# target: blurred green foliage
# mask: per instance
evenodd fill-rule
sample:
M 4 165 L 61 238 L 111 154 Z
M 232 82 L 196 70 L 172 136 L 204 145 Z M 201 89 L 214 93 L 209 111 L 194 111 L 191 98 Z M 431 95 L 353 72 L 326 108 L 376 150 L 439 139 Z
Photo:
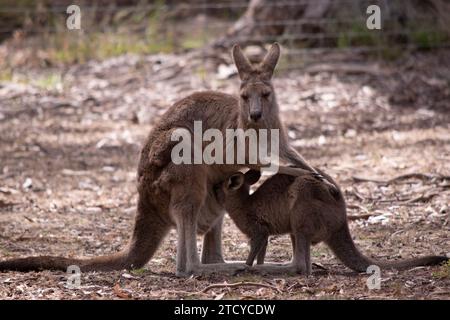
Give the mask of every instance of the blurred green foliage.
M 441 279 L 446 278 L 450 278 L 450 260 L 449 260 L 441 266 L 440 267 L 438 271 L 433 272 L 433 276 L 436 278 Z

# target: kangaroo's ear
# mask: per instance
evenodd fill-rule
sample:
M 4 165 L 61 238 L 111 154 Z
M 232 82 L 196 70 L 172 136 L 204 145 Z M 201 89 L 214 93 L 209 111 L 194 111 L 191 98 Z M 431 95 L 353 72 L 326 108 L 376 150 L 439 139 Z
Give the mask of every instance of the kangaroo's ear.
M 276 66 L 280 56 L 280 46 L 276 41 L 271 47 L 263 60 L 261 64 L 261 68 L 264 73 L 266 73 L 267 77 L 271 78 L 273 75 Z
M 228 179 L 226 186 L 227 190 L 234 191 L 238 190 L 243 184 L 244 182 L 244 174 L 240 173 L 236 173 L 236 174 L 231 175 Z
M 232 55 L 233 59 L 238 71 L 241 80 L 243 80 L 252 72 L 253 68 L 251 64 L 247 58 L 246 58 L 239 45 L 235 44 L 233 47 L 232 51 Z
M 255 184 L 259 180 L 261 176 L 261 172 L 257 170 L 250 170 L 245 173 L 245 183 L 251 185 Z

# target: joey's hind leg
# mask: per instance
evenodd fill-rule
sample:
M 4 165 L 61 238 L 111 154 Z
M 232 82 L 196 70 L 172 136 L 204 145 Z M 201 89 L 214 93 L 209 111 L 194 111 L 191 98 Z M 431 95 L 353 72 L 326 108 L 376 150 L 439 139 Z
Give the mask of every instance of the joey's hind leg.
M 223 215 L 208 232 L 204 235 L 202 253 L 201 262 L 204 264 L 219 263 L 223 263 L 225 262 L 223 258 L 222 251 L 222 240 L 221 235 L 222 233 Z
M 246 265 L 252 266 L 256 256 L 260 254 L 261 250 L 265 250 L 267 246 L 268 237 L 265 233 L 260 233 L 250 239 L 250 252 L 246 261 Z M 265 257 L 265 252 L 264 255 Z
M 268 242 L 268 238 L 267 236 L 265 242 L 263 246 L 260 250 L 257 256 L 257 264 L 260 265 L 264 264 L 264 262 L 266 254 Z
M 311 275 L 310 248 L 310 241 L 305 237 L 301 234 L 297 234 L 291 237 L 293 244 L 293 257 L 292 262 L 286 265 L 272 264 L 257 265 L 252 269 L 259 272 L 265 274 L 277 275 L 288 274 L 298 274 Z
M 294 251 L 292 265 L 295 268 L 296 272 L 307 275 L 311 275 L 311 269 L 310 250 L 311 244 L 310 240 L 301 233 L 296 233 L 294 237 L 295 241 Z
M 294 254 L 296 245 L 295 242 L 295 238 L 294 234 L 290 234 L 291 243 L 292 247 L 292 254 L 291 265 L 294 261 Z

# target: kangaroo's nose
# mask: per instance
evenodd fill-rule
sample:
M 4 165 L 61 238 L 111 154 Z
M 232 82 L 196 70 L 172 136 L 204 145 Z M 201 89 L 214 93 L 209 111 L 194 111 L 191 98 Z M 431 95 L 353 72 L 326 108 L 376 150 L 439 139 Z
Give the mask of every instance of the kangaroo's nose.
M 254 121 L 256 122 L 257 121 L 262 117 L 262 112 L 260 111 L 255 111 L 250 113 L 250 118 Z

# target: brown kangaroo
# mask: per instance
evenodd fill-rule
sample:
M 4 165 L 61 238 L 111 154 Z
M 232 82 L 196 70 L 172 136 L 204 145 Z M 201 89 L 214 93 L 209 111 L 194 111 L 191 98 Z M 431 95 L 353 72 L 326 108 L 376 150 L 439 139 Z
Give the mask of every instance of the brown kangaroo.
M 258 265 L 263 264 L 269 235 L 290 234 L 293 248 L 293 258 L 290 264 L 283 266 L 258 266 L 261 271 L 311 274 L 310 245 L 324 241 L 344 264 L 353 270 L 364 273 L 370 265 L 376 265 L 385 269 L 403 269 L 418 266 L 435 265 L 448 260 L 446 256 L 430 256 L 402 261 L 384 262 L 373 260 L 363 255 L 356 247 L 349 232 L 346 213 L 346 205 L 341 191 L 333 193 L 309 174 L 297 177 L 281 174 L 276 174 L 265 181 L 253 194 L 249 194 L 250 186 L 258 181 L 260 177 L 260 171 L 250 170 L 245 174 L 237 173 L 232 175 L 226 180 L 215 187 L 218 202 L 223 204 L 230 216 L 237 226 L 250 240 L 250 252 L 246 261 L 247 265 L 252 266 L 256 256 Z M 319 171 L 328 181 L 338 187 L 334 180 L 323 172 Z
M 138 204 L 133 232 L 128 247 L 117 253 L 98 257 L 77 259 L 47 256 L 22 258 L 0 261 L 0 270 L 10 270 L 25 271 L 48 269 L 66 270 L 69 265 L 78 265 L 82 271 L 97 270 L 106 271 L 110 270 L 140 268 L 151 258 L 170 229 L 176 227 L 178 236 L 176 267 L 178 275 L 188 275 L 193 273 L 232 272 L 243 268 L 243 264 L 224 263 L 221 250 L 221 231 L 224 209 L 217 203 L 212 187 L 241 168 L 248 166 L 258 168 L 262 165 L 200 164 L 174 164 L 171 160 L 171 152 L 175 142 L 171 141 L 172 133 L 177 129 L 182 128 L 193 132 L 194 121 L 201 121 L 203 130 L 213 128 L 221 131 L 224 136 L 227 129 L 241 129 L 256 128 L 279 129 L 279 157 L 287 163 L 299 168 L 280 167 L 280 172 L 297 174 L 306 170 L 313 172 L 318 180 L 323 179 L 288 143 L 288 139 L 279 117 L 279 109 L 271 79 L 280 54 L 279 44 L 274 44 L 260 64 L 252 65 L 244 55 L 239 46 L 234 46 L 232 53 L 241 81 L 239 98 L 223 93 L 211 91 L 195 93 L 177 102 L 167 110 L 158 123 L 151 131 L 141 152 L 137 173 Z M 196 233 L 204 234 L 204 239 L 201 262 L 197 250 Z

